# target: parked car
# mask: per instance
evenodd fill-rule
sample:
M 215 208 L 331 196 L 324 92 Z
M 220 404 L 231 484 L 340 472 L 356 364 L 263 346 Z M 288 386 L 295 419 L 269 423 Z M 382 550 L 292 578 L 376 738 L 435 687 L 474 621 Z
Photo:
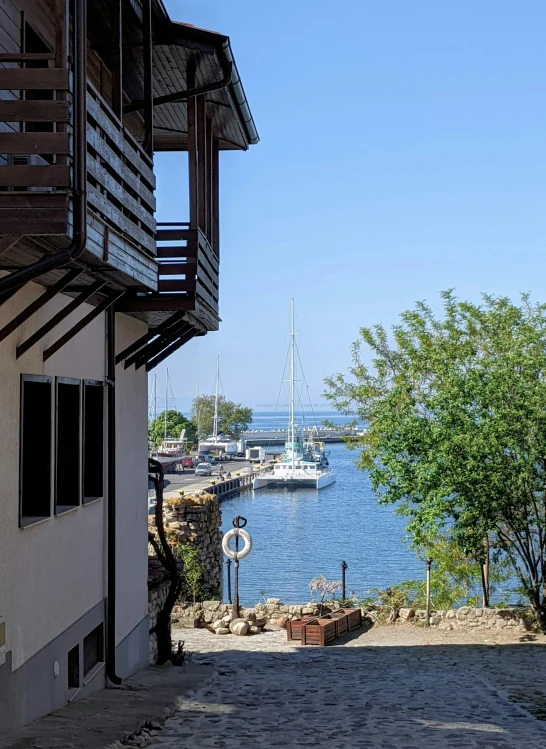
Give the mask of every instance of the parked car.
M 205 476 L 209 476 L 212 474 L 212 470 L 210 465 L 207 461 L 207 463 L 200 463 L 196 466 L 195 471 L 195 475 Z
M 193 458 L 190 456 L 186 456 L 181 459 L 180 463 L 181 463 L 183 469 L 188 468 L 193 468 L 194 466 Z

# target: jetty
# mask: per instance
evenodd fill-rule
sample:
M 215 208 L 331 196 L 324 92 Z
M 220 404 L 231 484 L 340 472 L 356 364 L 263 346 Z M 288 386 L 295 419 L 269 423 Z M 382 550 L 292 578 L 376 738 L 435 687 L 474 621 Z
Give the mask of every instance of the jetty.
M 342 443 L 346 437 L 357 437 L 362 431 L 356 428 L 320 428 L 316 427 L 306 427 L 301 430 L 304 442 L 311 439 L 327 443 Z M 285 444 L 287 437 L 286 429 L 280 429 L 276 430 L 249 430 L 241 434 L 241 439 L 245 442 L 247 446 L 276 446 Z

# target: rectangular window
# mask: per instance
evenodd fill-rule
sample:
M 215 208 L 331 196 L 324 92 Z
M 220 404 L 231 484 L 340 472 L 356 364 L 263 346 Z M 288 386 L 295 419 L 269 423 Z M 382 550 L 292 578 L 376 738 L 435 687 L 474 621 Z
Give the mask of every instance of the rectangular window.
M 61 378 L 56 379 L 56 445 L 55 478 L 55 510 L 57 514 L 80 505 L 81 487 L 81 426 L 80 381 Z
M 104 426 L 104 387 L 102 382 L 85 381 L 83 396 L 83 490 L 84 503 L 103 497 L 104 491 L 104 449 L 105 445 Z
M 83 649 L 83 665 L 84 677 L 98 664 L 104 662 L 104 636 L 103 625 L 102 623 L 97 627 L 84 638 Z
M 20 525 L 25 526 L 51 516 L 51 460 L 52 438 L 52 382 L 50 377 L 23 375 L 21 379 L 20 422 Z
M 79 645 L 77 645 L 68 652 L 67 675 L 67 683 L 68 689 L 78 689 L 80 686 L 80 650 Z

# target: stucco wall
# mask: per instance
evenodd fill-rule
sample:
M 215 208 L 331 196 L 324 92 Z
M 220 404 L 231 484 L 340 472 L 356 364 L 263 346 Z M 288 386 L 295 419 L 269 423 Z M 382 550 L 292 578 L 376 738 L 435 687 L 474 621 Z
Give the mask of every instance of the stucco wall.
M 122 364 L 116 368 L 116 425 L 118 434 L 116 443 L 117 469 L 116 489 L 117 493 L 117 611 L 116 644 L 125 638 L 148 614 L 148 602 L 147 589 L 148 567 L 147 551 L 148 547 L 148 504 L 147 387 L 147 377 L 144 366 L 136 371 L 134 366 L 126 370 Z M 146 325 L 132 318 L 118 314 L 116 323 L 116 351 L 120 351 L 146 332 Z
M 0 344 L 0 590 L 0 615 L 6 617 L 7 649 L 11 651 L 14 671 L 104 599 L 106 595 L 105 539 L 106 501 L 99 500 L 24 529 L 18 527 L 19 495 L 19 439 L 20 375 L 24 373 L 105 380 L 105 320 L 102 314 L 44 364 L 41 352 L 93 308 L 84 304 L 17 361 L 15 357 L 15 347 L 71 300 L 60 294 Z M 120 614 L 117 643 L 133 630 L 147 614 L 146 472 L 146 433 L 147 401 L 145 372 L 125 372 L 118 366 L 118 486 L 119 512 L 118 530 L 119 558 L 118 610 Z M 41 286 L 29 284 L 0 308 L 0 324 L 4 324 L 44 291 Z M 145 325 L 118 314 L 118 349 L 143 333 Z

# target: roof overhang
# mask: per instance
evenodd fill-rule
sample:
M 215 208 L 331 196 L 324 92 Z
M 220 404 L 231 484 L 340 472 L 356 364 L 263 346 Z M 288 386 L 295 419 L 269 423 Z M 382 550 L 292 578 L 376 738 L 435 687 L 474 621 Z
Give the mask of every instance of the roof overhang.
M 206 94 L 207 107 L 221 150 L 244 150 L 260 141 L 231 48 L 229 37 L 182 23 L 169 21 L 162 24 L 155 32 L 153 49 L 154 59 L 154 98 L 186 92 L 188 88 L 187 72 L 190 65 L 195 69 L 195 87 L 218 87 Z M 187 121 L 186 100 L 157 105 L 154 109 L 154 149 L 160 151 L 185 149 L 187 143 Z

